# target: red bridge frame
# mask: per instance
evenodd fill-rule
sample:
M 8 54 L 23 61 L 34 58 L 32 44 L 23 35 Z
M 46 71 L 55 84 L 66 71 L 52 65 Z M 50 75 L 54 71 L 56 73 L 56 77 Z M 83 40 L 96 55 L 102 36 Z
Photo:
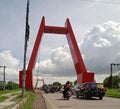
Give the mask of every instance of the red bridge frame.
M 37 36 L 34 46 L 30 59 L 26 72 L 26 76 L 25 87 L 27 89 L 33 89 L 33 70 L 35 66 L 37 54 L 38 54 L 39 45 L 40 45 L 43 33 L 57 34 L 61 34 L 66 35 L 66 36 L 69 46 L 72 56 L 76 72 L 77 76 L 77 83 L 94 82 L 94 73 L 90 72 L 88 72 L 83 61 L 81 54 L 76 41 L 71 25 L 69 19 L 66 19 L 65 27 L 48 26 L 45 25 L 45 18 L 43 17 L 41 22 L 39 30 Z M 20 71 L 19 74 L 19 86 L 22 87 L 22 77 L 23 71 Z

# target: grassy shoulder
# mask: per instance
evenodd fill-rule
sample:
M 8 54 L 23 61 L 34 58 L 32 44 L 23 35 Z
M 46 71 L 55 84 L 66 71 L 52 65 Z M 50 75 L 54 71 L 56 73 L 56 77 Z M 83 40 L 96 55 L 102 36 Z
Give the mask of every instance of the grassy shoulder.
M 15 98 L 11 99 L 11 101 L 15 101 L 17 103 L 23 100 L 22 94 L 21 95 L 19 91 L 21 91 L 21 89 L 15 89 L 15 90 L 0 91 L 0 102 L 2 102 L 9 98 L 9 96 L 14 96 L 14 95 L 18 95 Z M 25 96 L 24 96 L 25 99 L 27 97 L 28 99 L 27 103 L 25 103 L 22 109 L 32 109 L 32 103 L 34 100 L 35 99 L 35 94 L 32 91 L 25 91 Z M 7 108 L 11 108 L 12 106 L 9 106 Z M 5 95 L 10 93 L 10 95 Z M 18 94 L 17 92 L 19 92 Z M 13 105 L 14 106 L 14 105 Z
M 0 91 L 0 102 L 2 102 L 9 98 L 11 96 L 16 95 L 19 90 L 20 92 L 20 89 L 16 89 L 16 90 L 3 91 Z M 10 94 L 10 95 L 9 96 L 9 94 Z
M 0 96 L 0 102 L 2 102 L 9 98 L 8 96 Z
M 12 93 L 22 90 L 19 88 L 17 89 L 12 90 L 0 91 L 0 95 L 11 93 Z
M 105 96 L 110 97 L 116 98 L 120 98 L 120 90 L 116 89 L 106 89 L 106 93 Z
M 28 101 L 24 104 L 22 109 L 32 109 L 32 104 L 35 98 L 35 93 L 34 93 L 31 91 L 26 91 L 25 96 L 26 97 L 28 98 Z
M 9 109 L 15 106 L 15 104 L 16 104 L 23 100 L 23 99 L 27 98 L 28 99 L 26 103 L 24 105 L 22 109 L 32 109 L 32 103 L 35 98 L 35 94 L 31 91 L 27 91 L 26 90 L 25 95 L 26 96 L 22 97 L 22 93 L 18 93 L 17 96 L 16 93 L 12 93 L 11 96 L 12 96 L 16 95 L 16 97 L 10 100 L 15 102 L 17 103 L 7 106 L 6 108 L 3 109 Z M 1 96 L 0 98 L 0 102 L 1 102 L 9 98 L 8 96 Z M 15 92 L 16 92 L 16 91 L 15 90 Z

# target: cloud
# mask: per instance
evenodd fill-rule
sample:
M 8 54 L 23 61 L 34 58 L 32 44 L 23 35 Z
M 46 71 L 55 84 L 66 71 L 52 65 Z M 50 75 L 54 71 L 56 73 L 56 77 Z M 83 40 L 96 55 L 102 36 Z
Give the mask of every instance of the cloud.
M 99 40 L 93 43 L 94 47 L 107 47 L 111 46 L 111 44 L 107 39 L 103 38 L 99 38 Z
M 18 82 L 18 75 L 19 71 L 18 73 L 19 70 L 18 70 L 20 66 L 20 61 L 13 56 L 11 52 L 12 51 L 6 50 L 8 51 L 4 51 L 0 53 L 0 65 L 2 66 L 6 66 L 5 73 L 6 82 L 7 81 L 12 81 L 10 80 L 17 82 Z M 2 78 L 3 74 L 3 70 L 1 66 L 0 71 L 1 75 L 0 78 L 1 82 L 3 79 Z
M 73 62 L 69 51 L 68 46 L 65 47 L 59 47 L 57 48 L 52 50 L 50 54 L 50 59 L 48 59 L 39 63 L 38 65 L 37 63 L 37 69 L 36 67 L 37 72 L 41 73 L 40 74 L 40 76 L 42 72 L 42 75 L 46 75 L 57 76 L 69 76 L 67 75 L 71 76 L 75 75 L 74 70 Z
M 9 51 L 4 51 L 0 53 L 0 63 L 1 65 L 5 65 L 9 68 L 17 68 L 18 64 L 19 64 L 19 60 L 18 60 L 12 56 L 12 55 L 11 51 L 7 50 Z
M 109 73 L 110 71 L 110 63 L 119 63 L 120 61 L 120 54 L 119 50 L 120 46 L 120 23 L 116 23 L 112 21 L 108 21 L 110 22 L 105 23 L 102 25 L 98 25 L 93 27 L 86 35 L 80 48 L 82 52 L 84 55 L 85 63 L 87 67 L 90 71 L 92 71 L 96 73 Z

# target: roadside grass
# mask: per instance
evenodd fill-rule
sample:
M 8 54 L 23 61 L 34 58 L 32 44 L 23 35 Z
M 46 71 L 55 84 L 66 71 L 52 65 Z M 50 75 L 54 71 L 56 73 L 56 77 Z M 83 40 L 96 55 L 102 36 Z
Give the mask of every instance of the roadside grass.
M 35 94 L 31 91 L 26 91 L 25 95 L 28 99 L 28 101 L 24 104 L 22 109 L 32 109 L 32 104 L 35 98 Z
M 21 109 L 33 109 L 32 106 L 33 101 L 35 98 L 35 94 L 31 91 L 27 91 L 26 90 L 25 95 L 26 96 L 22 97 L 22 94 L 20 94 L 16 97 L 13 99 L 11 100 L 14 101 L 17 103 L 21 101 L 25 98 L 27 97 L 27 101 L 23 106 Z M 7 107 L 4 109 L 9 109 L 13 107 L 15 105 L 11 105 Z
M 0 96 L 0 102 L 2 102 L 9 98 L 8 96 Z
M 0 102 L 2 102 L 9 98 L 9 96 L 18 94 L 16 92 L 20 90 L 18 89 L 15 90 L 4 91 L 0 91 Z M 5 95 L 8 94 L 11 93 L 11 95 Z
M 19 93 L 15 98 L 11 99 L 11 101 L 17 102 L 14 104 L 12 104 L 4 108 L 5 109 L 10 109 L 15 106 L 18 102 L 22 101 L 23 98 L 22 97 Z M 14 94 L 13 93 L 13 95 L 14 95 Z
M 12 90 L 0 91 L 0 95 L 9 93 L 13 93 L 17 91 L 18 91 L 22 90 L 19 88 L 18 89 Z
M 12 97 L 13 96 L 17 94 L 17 97 L 14 98 L 10 101 L 15 101 L 17 103 L 21 101 L 22 101 L 23 97 L 22 98 L 22 94 L 18 93 L 15 93 L 21 91 L 21 89 L 16 89 L 14 90 L 0 91 L 0 102 L 2 102 L 9 98 L 9 96 L 7 95 L 3 95 L 5 94 L 9 94 L 10 92 Z M 35 94 L 31 91 L 26 91 L 25 94 L 24 98 L 26 98 L 27 96 L 28 101 L 27 99 L 27 103 L 24 104 L 22 109 L 32 109 L 32 102 L 33 102 L 35 98 Z M 5 108 L 6 109 L 13 107 L 15 105 L 11 105 Z
M 18 96 L 11 100 L 14 101 L 17 103 L 21 101 L 22 101 L 23 98 L 22 97 L 20 93 Z
M 120 90 L 116 89 L 106 89 L 106 93 L 105 96 L 110 97 L 116 98 L 120 98 Z

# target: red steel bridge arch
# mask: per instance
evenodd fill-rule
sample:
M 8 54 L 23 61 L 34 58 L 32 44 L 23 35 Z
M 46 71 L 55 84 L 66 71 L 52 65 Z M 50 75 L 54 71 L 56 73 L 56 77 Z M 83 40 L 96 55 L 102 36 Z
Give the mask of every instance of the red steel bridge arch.
M 69 19 L 66 19 L 65 26 L 65 27 L 49 26 L 45 25 L 45 17 L 42 17 L 41 23 L 39 29 L 36 39 L 33 49 L 28 65 L 26 72 L 25 88 L 28 89 L 33 89 L 33 70 L 35 66 L 37 54 L 38 54 L 39 45 L 40 45 L 43 33 L 57 34 L 61 34 L 66 35 L 67 40 L 68 42 L 72 57 L 74 64 L 75 69 L 76 71 L 77 79 L 77 83 L 94 82 L 94 73 L 90 72 L 88 72 L 83 61 L 81 54 L 76 41 L 71 25 Z M 23 71 L 19 71 L 19 86 L 22 87 L 22 77 Z

